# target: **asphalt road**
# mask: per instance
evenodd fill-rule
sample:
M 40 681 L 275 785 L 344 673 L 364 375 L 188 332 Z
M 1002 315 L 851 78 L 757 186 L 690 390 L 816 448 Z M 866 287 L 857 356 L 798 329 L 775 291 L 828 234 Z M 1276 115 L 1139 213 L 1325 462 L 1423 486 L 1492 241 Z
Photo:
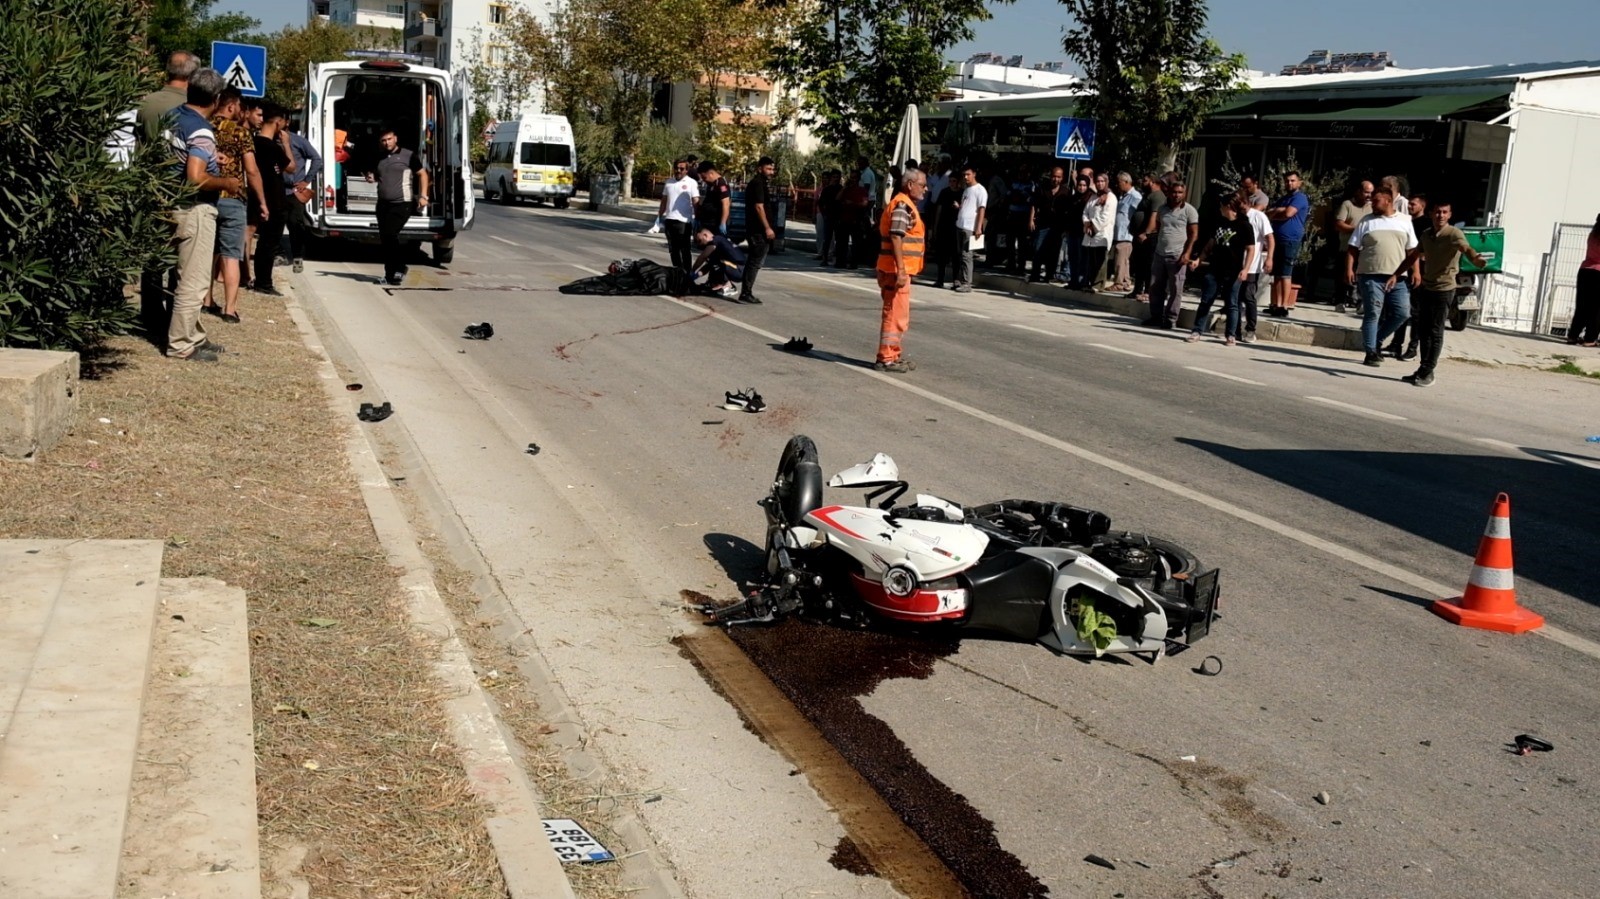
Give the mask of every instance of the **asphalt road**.
M 1593 894 L 1600 879 L 1591 833 L 1600 802 L 1586 748 L 1600 743 L 1598 591 L 1592 575 L 1600 454 L 1589 444 L 1597 384 L 1556 374 L 1445 363 L 1432 390 L 1400 384 L 1410 365 L 1363 368 L 1355 355 L 1306 347 L 1193 345 L 1095 310 L 981 292 L 960 296 L 918 285 L 906 347 L 920 368 L 907 376 L 871 372 L 879 299 L 868 275 L 820 271 L 809 257 L 774 256 L 757 289 L 766 304 L 559 295 L 553 288 L 627 256 L 667 257 L 640 224 L 587 212 L 483 206 L 448 271 L 417 265 L 403 289 L 384 290 L 373 261 L 314 263 L 301 280 L 362 361 L 371 401 L 391 400 L 421 459 L 526 623 L 602 754 L 623 781 L 670 798 L 639 810 L 690 896 L 888 895 L 886 883 L 839 863 L 840 827 L 817 797 L 679 656 L 668 639 L 696 627 L 677 599 L 684 588 L 727 599 L 760 558 L 762 496 L 789 434 L 813 436 L 828 474 L 885 450 L 915 489 L 970 503 L 1010 497 L 1054 498 L 1107 511 L 1116 526 L 1176 539 L 1222 570 L 1223 616 L 1196 650 L 1156 663 L 1058 659 L 1039 646 L 872 637 L 804 625 L 744 637 L 744 647 L 978 895 L 1423 896 Z M 1556 640 L 1455 628 L 1424 610 L 1427 601 L 1461 591 L 1494 494 L 1510 494 L 1520 601 L 1545 616 Z M 721 410 L 722 392 L 754 386 L 771 406 L 759 416 Z M 1521 758 L 1504 746 L 1525 731 L 1555 742 L 1556 752 Z M 459 338 L 466 323 L 489 320 L 496 335 L 484 343 Z M 801 358 L 775 346 L 803 334 L 818 350 Z M 1222 675 L 1204 678 L 1192 669 L 1208 653 L 1225 661 Z M 1115 871 L 1083 862 L 1090 853 L 1112 860 Z

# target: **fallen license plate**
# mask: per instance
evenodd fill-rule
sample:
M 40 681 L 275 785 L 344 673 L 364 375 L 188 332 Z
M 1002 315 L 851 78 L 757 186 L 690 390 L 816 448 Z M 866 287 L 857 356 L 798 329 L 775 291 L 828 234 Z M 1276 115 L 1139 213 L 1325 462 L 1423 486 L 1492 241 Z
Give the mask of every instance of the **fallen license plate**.
M 600 862 L 614 860 L 615 856 L 590 835 L 586 829 L 572 819 L 543 819 L 544 829 L 552 849 L 562 863 Z

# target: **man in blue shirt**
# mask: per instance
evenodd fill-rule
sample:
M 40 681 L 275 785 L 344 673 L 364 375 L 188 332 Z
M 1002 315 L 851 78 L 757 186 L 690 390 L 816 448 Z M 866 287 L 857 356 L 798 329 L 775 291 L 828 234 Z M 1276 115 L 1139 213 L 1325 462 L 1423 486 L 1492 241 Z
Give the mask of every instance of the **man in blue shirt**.
M 1290 171 L 1286 177 L 1289 193 L 1271 205 L 1265 212 L 1273 225 L 1275 249 L 1270 271 L 1273 278 L 1272 293 L 1268 315 L 1274 317 L 1288 317 L 1292 304 L 1289 297 L 1294 265 L 1304 238 L 1310 207 L 1309 201 L 1301 189 L 1302 180 L 1299 171 Z
M 305 200 L 299 199 L 309 193 L 314 194 L 314 184 L 323 167 L 323 159 L 311 142 L 296 130 L 288 131 L 294 171 L 286 171 L 283 176 L 283 188 L 285 193 L 286 219 L 290 248 L 290 257 L 295 272 L 303 271 L 304 250 L 311 227 L 311 223 Z M 295 196 L 297 190 L 301 191 L 300 197 Z

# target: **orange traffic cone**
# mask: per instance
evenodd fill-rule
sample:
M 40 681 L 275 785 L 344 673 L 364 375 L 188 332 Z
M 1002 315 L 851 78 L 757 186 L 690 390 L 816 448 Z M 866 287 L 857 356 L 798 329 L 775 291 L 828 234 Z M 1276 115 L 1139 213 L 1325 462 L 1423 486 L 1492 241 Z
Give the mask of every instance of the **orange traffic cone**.
M 1511 633 L 1524 633 L 1544 625 L 1542 616 L 1518 606 L 1515 595 L 1510 527 L 1510 500 L 1504 492 L 1496 497 L 1489 520 L 1479 546 L 1469 581 L 1463 595 L 1452 600 L 1437 600 L 1429 606 L 1433 612 L 1458 625 Z

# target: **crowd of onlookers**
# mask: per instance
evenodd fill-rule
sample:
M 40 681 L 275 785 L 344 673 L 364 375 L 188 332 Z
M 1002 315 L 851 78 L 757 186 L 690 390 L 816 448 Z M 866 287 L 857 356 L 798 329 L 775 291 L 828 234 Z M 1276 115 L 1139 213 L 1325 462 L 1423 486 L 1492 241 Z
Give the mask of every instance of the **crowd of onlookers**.
M 1313 296 L 1325 271 L 1337 280 L 1331 300 L 1337 312 L 1358 304 L 1366 365 L 1381 366 L 1385 351 L 1400 360 L 1420 359 L 1418 371 L 1402 379 L 1420 386 L 1432 385 L 1462 256 L 1486 264 L 1457 225 L 1449 198 L 1407 195 L 1399 176 L 1353 182 L 1346 193 L 1320 211 L 1319 228 L 1310 228 L 1313 209 L 1298 172 L 1287 172 L 1279 197 L 1269 197 L 1252 175 L 1233 183 L 1213 182 L 1198 199 L 1177 172 L 1134 174 L 1052 164 L 1038 176 L 1025 162 L 1008 170 L 982 162 L 954 165 L 946 155 L 924 173 L 929 187 L 919 208 L 931 235 L 924 278 L 962 293 L 971 291 L 979 254 L 988 268 L 1076 289 L 1115 293 L 1149 303 L 1144 325 L 1162 330 L 1177 327 L 1184 290 L 1198 286 L 1201 301 L 1189 341 L 1198 341 L 1213 328 L 1212 311 L 1219 306 L 1225 318 L 1221 340 L 1227 345 L 1256 341 L 1259 317 L 1290 318 L 1299 298 Z M 881 179 L 863 158 L 845 180 L 828 172 L 818 199 L 819 256 L 826 264 L 852 268 L 871 263 L 878 250 L 876 217 L 904 174 L 894 167 Z M 1321 243 L 1302 250 L 1315 234 Z
M 288 128 L 289 111 L 268 99 L 245 98 L 213 69 L 201 67 L 195 54 L 177 50 L 166 61 L 167 85 L 145 97 L 137 111 L 136 140 L 164 147 L 171 152 L 170 180 L 178 199 L 170 213 L 178 259 L 176 272 L 148 271 L 141 280 L 141 304 L 145 329 L 170 358 L 215 362 L 224 348 L 208 336 L 200 316 L 207 313 L 226 323 L 238 323 L 240 288 L 278 297 L 272 271 L 287 227 L 289 239 L 288 257 L 298 272 L 310 224 L 305 209 L 312 182 L 323 162 L 308 140 Z

